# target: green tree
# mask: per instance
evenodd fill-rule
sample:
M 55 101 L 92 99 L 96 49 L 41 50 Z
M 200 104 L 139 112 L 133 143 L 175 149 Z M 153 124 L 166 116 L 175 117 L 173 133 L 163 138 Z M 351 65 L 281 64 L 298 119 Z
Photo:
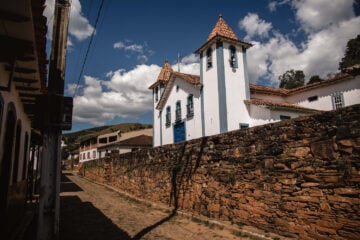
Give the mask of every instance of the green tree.
M 345 72 L 346 68 L 350 67 L 356 64 L 360 64 L 360 35 L 357 35 L 357 37 L 349 40 L 346 47 L 345 54 L 340 63 L 339 64 L 339 69 L 342 71 L 340 72 Z
M 294 70 L 292 69 L 285 72 L 285 73 L 279 76 L 280 83 L 279 87 L 281 88 L 290 89 L 298 87 L 303 86 L 305 82 L 305 76 L 302 70 Z
M 322 79 L 317 75 L 313 75 L 315 76 L 312 76 L 307 84 L 310 84 L 323 81 L 323 79 Z

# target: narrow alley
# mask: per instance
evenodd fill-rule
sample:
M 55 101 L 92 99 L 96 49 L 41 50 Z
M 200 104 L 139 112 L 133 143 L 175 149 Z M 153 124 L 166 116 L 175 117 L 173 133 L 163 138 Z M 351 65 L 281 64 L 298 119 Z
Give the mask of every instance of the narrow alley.
M 98 239 L 105 240 L 116 239 L 120 240 L 141 239 L 155 239 L 159 240 L 166 239 L 177 239 L 181 240 L 186 239 L 253 239 L 254 235 L 247 237 L 244 226 L 233 225 L 218 222 L 214 223 L 204 219 L 196 218 L 182 214 L 173 214 L 171 210 L 163 206 L 154 205 L 140 201 L 101 185 L 89 181 L 76 175 L 71 172 L 65 172 L 62 177 L 61 190 L 60 231 L 60 239 L 65 240 L 83 240 Z M 273 239 L 268 236 L 263 238 Z

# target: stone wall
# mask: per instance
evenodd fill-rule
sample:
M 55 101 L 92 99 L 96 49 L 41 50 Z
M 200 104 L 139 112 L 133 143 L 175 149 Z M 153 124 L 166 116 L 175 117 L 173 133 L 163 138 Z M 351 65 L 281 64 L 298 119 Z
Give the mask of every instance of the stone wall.
M 120 155 L 114 155 L 102 160 L 86 162 L 80 172 L 87 177 L 130 193 L 138 197 L 152 201 L 165 203 L 184 210 L 214 218 L 239 222 L 300 239 L 360 239 L 360 104 L 344 109 L 252 128 L 161 147 Z

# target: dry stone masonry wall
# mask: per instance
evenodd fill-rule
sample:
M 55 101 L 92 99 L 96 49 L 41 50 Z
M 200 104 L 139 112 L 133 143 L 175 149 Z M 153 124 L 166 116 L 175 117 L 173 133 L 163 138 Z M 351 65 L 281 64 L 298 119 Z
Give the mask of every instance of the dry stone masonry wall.
M 80 172 L 87 177 L 112 186 L 141 198 L 170 205 L 180 209 L 214 218 L 239 222 L 300 239 L 360 239 L 360 104 L 343 109 L 281 122 L 189 141 L 121 155 L 113 154 L 102 160 L 86 162 Z

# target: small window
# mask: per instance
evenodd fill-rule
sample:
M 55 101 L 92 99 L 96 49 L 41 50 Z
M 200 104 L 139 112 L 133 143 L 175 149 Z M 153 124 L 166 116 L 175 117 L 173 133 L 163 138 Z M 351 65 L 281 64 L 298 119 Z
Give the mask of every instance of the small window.
M 332 94 L 333 109 L 340 109 L 340 108 L 344 107 L 344 103 L 343 94 L 341 93 L 337 93 L 333 95 Z
M 158 87 L 156 87 L 154 91 L 155 91 L 155 101 L 158 101 Z
M 169 105 L 166 109 L 166 126 L 170 126 L 171 122 L 171 109 Z
M 95 160 L 96 156 L 96 151 L 93 151 L 93 157 Z
M 317 101 L 318 100 L 318 96 L 312 96 L 308 98 L 309 103 L 310 102 Z
M 240 123 L 240 129 L 244 129 L 249 128 L 249 124 L 245 123 Z
M 115 142 L 117 140 L 117 136 L 110 136 L 109 138 L 109 142 Z
M 83 153 L 83 160 L 86 160 L 86 155 L 87 154 Z
M 181 120 L 181 104 L 179 100 L 176 104 L 176 111 L 175 113 L 176 119 L 175 118 L 176 122 L 180 122 Z
M 238 67 L 236 49 L 234 46 L 230 46 L 230 57 L 229 61 L 231 69 L 232 68 L 236 68 Z
M 206 63 L 207 69 L 210 69 L 212 66 L 212 50 L 210 47 L 209 49 L 207 49 L 206 53 L 206 57 L 207 65 Z
M 178 92 L 180 87 L 179 86 L 178 84 L 176 87 L 176 92 Z
M 280 119 L 281 121 L 286 120 L 288 120 L 292 118 L 289 116 L 284 115 L 280 115 Z
M 193 96 L 194 95 L 190 94 L 187 99 L 187 118 L 193 117 L 194 113 L 193 102 Z
M 87 159 L 88 159 L 92 158 L 90 156 L 90 152 L 88 152 L 87 155 Z

